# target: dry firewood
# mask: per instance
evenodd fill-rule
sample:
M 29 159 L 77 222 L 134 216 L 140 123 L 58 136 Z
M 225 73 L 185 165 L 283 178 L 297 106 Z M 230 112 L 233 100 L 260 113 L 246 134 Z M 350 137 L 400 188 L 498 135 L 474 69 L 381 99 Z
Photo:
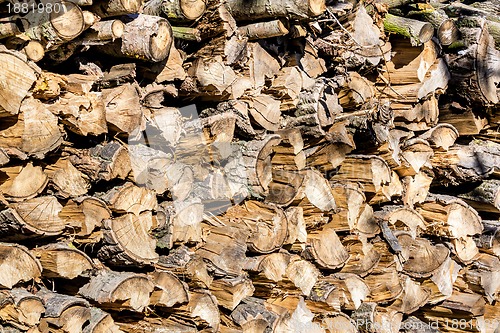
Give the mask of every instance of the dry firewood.
M 393 178 L 389 167 L 385 161 L 379 157 L 367 155 L 352 155 L 347 157 L 341 165 L 338 173 L 334 175 L 333 180 L 339 180 L 359 182 L 363 185 L 363 190 L 367 196 L 369 202 L 378 195 L 382 194 L 385 198 L 381 199 L 387 201 L 390 197 L 390 183 L 392 182 Z
M 395 310 L 389 308 L 385 308 L 373 302 L 365 302 L 353 313 L 351 317 L 356 323 L 359 330 L 364 331 L 395 333 L 400 332 L 400 330 L 403 314 Z
M 206 260 L 208 268 L 216 275 L 227 276 L 237 276 L 241 275 L 245 258 L 245 253 L 247 249 L 246 241 L 248 237 L 247 231 L 234 224 L 227 225 L 219 224 L 205 228 L 206 232 L 205 243 L 195 253 Z
M 288 226 L 287 237 L 284 242 L 284 245 L 299 243 L 304 245 L 307 239 L 306 224 L 304 218 L 303 211 L 303 207 L 288 207 L 285 211 Z
M 356 108 L 369 102 L 374 98 L 375 94 L 375 88 L 373 85 L 373 83 L 364 78 L 356 72 L 349 72 L 349 76 L 344 86 L 338 94 L 339 104 L 346 110 L 351 110 Z
M 265 0 L 255 1 L 249 3 L 239 0 L 232 0 L 228 2 L 228 6 L 232 15 L 238 20 L 244 21 L 274 17 L 288 17 L 296 19 L 309 19 L 312 17 L 321 15 L 326 10 L 325 2 L 322 0 L 309 0 L 304 2 L 300 2 L 291 0 L 284 0 L 277 2 L 270 2 Z
M 45 237 L 50 236 L 60 235 L 70 224 L 59 215 L 63 207 L 54 196 L 41 196 L 10 205 L 10 207 L 0 212 L 1 239 L 6 240 L 13 240 L 27 238 Z
M 83 328 L 82 333 L 122 333 L 118 325 L 116 325 L 111 315 L 99 309 L 100 308 L 90 307 L 91 315 L 89 320 L 89 324 Z
M 181 320 L 176 318 L 172 319 L 159 317 L 158 318 L 152 317 L 146 317 L 143 319 L 135 321 L 128 320 L 122 317 L 119 322 L 117 322 L 121 330 L 120 332 L 135 333 L 150 332 L 154 332 L 158 333 L 163 330 L 167 330 L 175 332 L 184 333 L 195 333 L 199 332 L 194 323 L 188 322 L 184 319 Z
M 90 236 L 96 227 L 102 227 L 102 221 L 111 217 L 111 212 L 104 201 L 95 197 L 87 196 L 72 199 L 66 203 L 59 214 L 60 217 L 66 220 L 76 234 L 76 236 Z
M 19 109 L 20 113 L 15 123 L 0 131 L 0 146 L 5 149 L 8 149 L 9 155 L 11 154 L 25 160 L 29 156 L 41 159 L 49 152 L 58 148 L 62 142 L 62 134 L 58 126 L 58 118 L 50 112 L 46 106 L 38 100 L 29 97 L 24 99 Z
M 385 221 L 391 226 L 393 230 L 406 231 L 410 233 L 413 238 L 419 236 L 426 228 L 425 222 L 423 217 L 415 210 L 411 208 L 403 206 L 385 206 L 380 210 L 374 213 L 374 218 L 380 221 Z
M 155 288 L 150 297 L 150 304 L 159 307 L 173 307 L 174 305 L 186 303 L 189 301 L 188 285 L 180 280 L 173 274 L 166 271 L 156 271 L 149 274 L 151 279 L 155 285 Z
M 317 263 L 321 267 L 327 269 L 334 269 L 342 267 L 348 259 L 349 255 L 335 231 L 331 228 L 325 228 L 315 232 L 309 232 L 307 236 L 307 245 L 305 250 L 302 255 L 307 259 L 312 260 Z
M 98 2 L 94 3 L 90 8 L 92 12 L 103 18 L 112 16 L 116 16 L 136 13 L 140 10 L 141 4 L 141 0 L 133 0 L 129 1 L 121 0 L 105 0 L 107 1 Z
M 237 306 L 235 310 L 231 313 L 231 317 L 235 323 L 241 326 L 245 331 L 252 332 L 263 332 L 266 328 L 271 329 L 278 317 L 278 315 L 267 308 L 265 302 L 258 298 L 252 297 L 248 297 L 243 300 L 241 304 Z
M 342 239 L 342 243 L 349 254 L 349 259 L 342 268 L 340 272 L 343 273 L 351 273 L 363 277 L 371 273 L 380 260 L 381 254 L 377 251 L 373 245 L 361 237 L 352 235 L 354 236 L 349 236 Z
M 8 38 L 5 42 L 5 46 L 9 49 L 18 51 L 25 55 L 28 59 L 34 62 L 38 62 L 38 61 L 42 60 L 45 54 L 44 46 L 38 41 L 32 40 L 27 36 L 23 34 L 19 33 L 12 37 Z
M 463 145 L 455 144 L 446 152 L 435 151 L 434 157 L 431 162 L 436 176 L 435 181 L 439 181 L 442 185 L 458 185 L 467 182 L 471 182 L 481 180 L 492 175 L 496 175 L 499 171 L 497 166 L 499 165 L 499 154 L 500 144 L 491 141 L 473 140 L 467 145 Z
M 143 13 L 149 15 L 163 16 L 167 17 L 169 21 L 176 22 L 181 22 L 197 20 L 203 15 L 206 9 L 206 5 L 205 1 L 199 0 L 177 0 L 173 1 L 157 0 L 150 0 L 143 4 Z
M 409 130 L 416 131 L 421 131 L 430 129 L 432 127 L 437 125 L 438 117 L 440 114 L 440 108 L 438 108 L 438 100 L 436 96 L 431 95 L 431 96 L 424 100 L 413 104 L 409 104 L 410 99 L 397 100 L 391 103 L 391 107 L 394 111 L 394 125 L 403 127 Z
M 330 182 L 330 183 L 337 208 L 340 210 L 332 216 L 332 221 L 329 225 L 337 231 L 357 230 L 366 233 L 378 232 L 371 226 L 362 223 L 364 222 L 369 222 L 360 217 L 366 208 L 365 204 L 366 198 L 364 194 L 359 187 L 355 186 L 354 183 L 335 182 Z
M 279 307 L 282 313 L 275 325 L 274 329 L 278 332 L 298 332 L 297 329 L 303 330 L 305 332 L 323 333 L 324 329 L 317 323 L 313 321 L 314 315 L 309 308 L 311 304 L 306 305 L 306 303 L 302 297 L 298 298 L 294 297 L 289 297 L 279 300 L 271 300 L 273 308 L 277 308 Z
M 453 125 L 445 123 L 441 123 L 422 134 L 419 137 L 429 142 L 434 149 L 442 150 L 447 151 L 455 142 L 459 135 L 459 133 Z
M 190 287 L 195 288 L 208 288 L 214 278 L 207 273 L 207 265 L 199 255 L 190 250 L 186 246 L 182 245 L 172 250 L 171 250 L 168 256 L 160 256 L 159 261 L 155 266 L 161 269 L 172 273 L 178 276 L 182 276 L 184 281 L 189 284 Z
M 490 305 L 497 299 L 500 288 L 498 277 L 500 273 L 498 268 L 500 263 L 499 259 L 497 257 L 482 253 L 476 257 L 474 262 L 470 266 L 462 268 L 459 277 L 467 287 L 462 289 L 463 288 L 459 287 L 462 291 L 467 291 L 471 290 L 476 293 L 483 295 Z M 459 284 L 458 280 L 456 284 Z
M 156 241 L 149 233 L 153 225 L 153 217 L 149 210 L 139 214 L 128 213 L 115 218 L 103 221 L 104 243 L 97 253 L 98 258 L 111 264 L 120 266 L 127 265 L 135 265 L 139 266 L 152 264 L 158 261 L 158 255 L 155 251 Z
M 414 238 L 408 233 L 402 232 L 398 234 L 397 239 L 402 249 L 400 255 L 404 260 L 403 269 L 404 272 L 409 275 L 416 278 L 427 277 L 431 276 L 443 263 L 449 255 L 449 250 L 441 244 L 433 245 L 426 239 L 422 238 Z
M 91 279 L 89 283 L 80 288 L 79 294 L 97 304 L 102 308 L 123 310 L 126 309 L 137 312 L 142 312 L 149 303 L 150 295 L 154 288 L 154 284 L 147 275 L 125 272 L 102 271 Z
M 61 198 L 75 197 L 85 195 L 90 187 L 90 185 L 83 173 L 76 169 L 68 159 L 59 159 L 53 164 L 49 165 L 45 168 L 45 172 L 50 180 L 50 184 L 53 189 L 54 195 Z
M 478 330 L 478 328 L 481 324 L 481 317 L 485 311 L 485 299 L 480 295 L 472 293 L 466 293 L 458 291 L 454 291 L 450 297 L 438 305 L 423 310 L 423 315 L 425 319 L 431 322 L 438 322 L 439 327 L 448 327 L 447 332 L 459 332 L 461 331 L 460 327 L 454 327 L 449 323 L 454 319 L 460 322 L 460 319 L 465 319 L 467 328 L 471 330 Z
M 212 328 L 216 333 L 219 329 L 220 321 L 220 317 L 217 300 L 209 291 L 200 289 L 191 291 L 189 297 L 189 303 L 185 305 L 180 306 L 175 314 L 173 314 L 173 317 L 179 316 L 182 318 L 190 318 L 198 326 L 202 326 Z
M 423 287 L 420 283 L 413 280 L 407 276 L 403 276 L 401 280 L 404 280 L 403 285 L 403 293 L 397 298 L 395 302 L 388 307 L 400 312 L 407 314 L 411 313 L 415 311 L 426 304 L 429 298 L 431 291 L 425 287 Z
M 478 211 L 483 212 L 489 212 L 498 213 L 500 210 L 500 180 L 484 180 L 480 185 L 476 187 L 470 192 L 458 195 L 459 198 L 463 199 Z
M 59 99 L 54 103 L 49 105 L 48 109 L 55 114 L 61 117 L 62 121 L 70 131 L 82 135 L 87 136 L 88 134 L 97 135 L 107 132 L 106 115 L 104 103 L 101 93 L 92 92 L 86 93 L 82 95 L 78 95 L 68 92 L 59 97 Z
M 38 324 L 42 315 L 45 311 L 44 305 L 41 298 L 21 288 L 16 288 L 11 290 L 2 290 L 0 293 L 0 317 L 2 321 L 10 324 L 13 326 L 22 330 L 26 330 Z
M 323 302 L 327 304 L 336 311 L 347 310 L 355 310 L 359 308 L 370 292 L 368 287 L 358 275 L 350 273 L 337 273 L 320 278 L 314 287 L 313 291 L 309 297 L 312 301 L 319 302 Z
M 7 177 L 0 186 L 0 189 L 5 197 L 9 200 L 18 202 L 33 198 L 42 192 L 48 183 L 48 176 L 40 166 L 34 166 L 30 163 L 25 166 L 14 166 L 1 168 L 1 171 L 5 173 Z
M 90 312 L 89 303 L 82 298 L 55 293 L 44 288 L 42 288 L 36 295 L 42 299 L 45 306 L 45 312 L 43 317 L 40 322 L 39 328 L 43 331 L 66 332 L 73 333 L 81 332 L 84 325 L 90 318 Z
M 467 108 L 456 102 L 447 103 L 440 107 L 440 112 L 439 121 L 454 126 L 460 135 L 473 135 L 478 134 L 488 126 L 488 120 L 485 114 L 478 112 L 478 110 Z
M 143 125 L 142 111 L 140 105 L 139 88 L 133 84 L 125 84 L 115 88 L 105 89 L 102 90 L 102 96 L 106 112 L 106 120 L 111 129 L 118 132 L 124 132 L 128 134 L 131 134 L 142 129 Z
M 95 268 L 91 258 L 70 244 L 66 243 L 54 243 L 45 246 L 39 247 L 33 250 L 33 254 L 37 257 L 41 264 L 43 269 L 42 274 L 43 277 L 52 278 L 58 278 L 73 279 L 79 276 L 85 275 Z
M 152 66 L 153 68 L 157 68 L 154 66 L 159 66 L 159 70 L 154 72 L 158 72 L 154 79 L 158 83 L 162 83 L 177 80 L 183 80 L 188 76 L 183 66 L 185 55 L 181 53 L 172 43 L 168 58 Z M 174 38 L 179 38 L 176 34 L 174 27 L 173 30 Z
M 173 39 L 172 29 L 169 23 L 166 19 L 156 16 L 141 14 L 138 15 L 131 15 L 121 18 L 125 25 L 122 37 L 114 42 L 103 45 L 98 47 L 99 51 L 112 56 L 134 58 L 154 62 L 162 61 L 167 58 Z
M 259 253 L 269 253 L 274 251 L 282 246 L 287 234 L 287 221 L 283 210 L 271 204 L 267 204 L 256 201 L 245 201 L 243 204 L 229 208 L 224 216 L 219 218 L 222 225 L 227 225 L 231 224 L 241 225 L 240 227 L 248 236 L 247 242 L 248 250 Z
M 212 282 L 210 286 L 210 291 L 217 300 L 219 305 L 232 311 L 237 307 L 244 298 L 252 296 L 254 291 L 254 287 L 251 280 L 248 277 L 241 276 L 233 278 L 229 278 L 217 279 Z
M 70 155 L 69 160 L 76 168 L 89 177 L 90 181 L 106 180 L 108 181 L 116 178 L 125 179 L 131 171 L 130 157 L 125 146 L 115 141 L 105 143 L 96 145 L 95 147 L 88 149 L 82 149 L 66 148 L 66 152 Z
M 0 78 L 2 82 L 11 82 L 8 86 L 3 85 L 0 89 L 1 93 L 0 106 L 0 114 L 2 117 L 14 115 L 18 114 L 22 101 L 26 96 L 33 83 L 37 80 L 37 76 L 41 71 L 38 67 L 29 63 L 21 53 L 12 51 L 2 48 L 0 51 L 0 62 L 1 74 Z
M 145 211 L 150 211 L 156 208 L 157 204 L 156 196 L 153 191 L 137 186 L 130 182 L 128 182 L 122 185 L 114 187 L 107 192 L 101 195 L 101 199 L 105 201 L 111 210 L 117 213 L 133 213 L 135 216 Z
M 476 211 L 462 200 L 447 196 L 441 195 L 434 195 L 427 198 L 427 201 L 419 205 L 416 209 L 425 219 L 426 229 L 426 233 L 449 238 L 452 242 L 457 256 L 464 262 L 470 262 L 478 252 L 477 248 L 471 237 L 472 235 L 480 234 L 483 230 L 481 219 Z
M 459 32 L 453 20 L 449 18 L 444 10 L 440 8 L 436 8 L 429 4 L 416 4 L 416 10 L 409 13 L 410 15 L 414 15 L 420 17 L 424 20 L 432 24 L 436 30 L 436 34 L 439 40 L 440 44 L 446 46 L 450 45 L 455 42 L 459 39 Z
M 242 148 L 243 156 L 243 164 L 245 167 L 248 179 L 248 183 L 252 195 L 258 197 L 268 194 L 269 186 L 272 179 L 272 167 L 271 163 L 273 147 L 279 144 L 281 138 L 277 135 L 269 134 L 262 139 L 264 140 L 255 140 L 245 143 Z
M 2 258 L 6 258 L 1 263 L 2 271 L 1 269 L 2 274 L 0 277 L 0 285 L 5 288 L 11 288 L 20 282 L 24 282 L 39 278 L 42 272 L 42 267 L 36 258 L 23 246 L 15 244 L 4 243 L 0 243 L 0 250 L 2 254 Z

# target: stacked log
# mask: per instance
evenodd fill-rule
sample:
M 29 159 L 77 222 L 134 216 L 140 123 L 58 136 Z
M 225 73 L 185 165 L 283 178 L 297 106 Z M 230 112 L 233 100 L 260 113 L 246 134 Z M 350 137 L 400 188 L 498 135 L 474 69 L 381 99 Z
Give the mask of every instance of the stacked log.
M 474 2 L 379 0 L 368 2 L 332 0 L 180 0 L 30 1 L 0 0 L 0 327 L 3 332 L 114 332 L 376 332 L 500 332 L 500 125 L 500 5 L 497 0 Z

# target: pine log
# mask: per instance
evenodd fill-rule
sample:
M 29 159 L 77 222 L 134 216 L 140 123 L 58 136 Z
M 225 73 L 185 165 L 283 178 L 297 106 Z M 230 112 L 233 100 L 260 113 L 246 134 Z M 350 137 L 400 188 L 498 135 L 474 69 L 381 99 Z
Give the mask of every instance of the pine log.
M 48 278 L 56 278 L 73 279 L 77 277 L 86 275 L 94 269 L 94 265 L 91 258 L 89 257 L 83 252 L 75 248 L 72 244 L 64 243 L 55 243 L 40 247 L 33 250 L 33 254 L 37 257 L 43 267 L 42 276 Z
M 126 309 L 137 312 L 142 312 L 149 303 L 150 295 L 154 288 L 154 284 L 147 275 L 124 272 L 102 271 L 91 279 L 89 283 L 80 288 L 79 294 L 102 307 L 106 309 L 115 309 L 122 310 Z
M 326 9 L 325 2 L 321 0 L 309 0 L 305 2 L 301 2 L 285 0 L 279 2 L 259 1 L 246 2 L 239 0 L 232 0 L 228 2 L 231 14 L 236 18 L 234 19 L 244 21 L 274 17 L 288 17 L 296 19 L 310 19 L 308 18 L 321 15 Z
M 39 323 L 41 317 L 45 311 L 44 305 L 41 298 L 38 297 L 21 288 L 16 288 L 11 290 L 2 290 L 0 293 L 0 317 L 2 321 L 8 323 L 21 330 L 27 330 Z
M 168 21 L 160 17 L 140 14 L 135 16 L 130 15 L 122 19 L 125 25 L 122 37 L 116 41 L 99 47 L 99 51 L 113 56 L 139 59 L 154 62 L 160 62 L 168 57 L 173 38 L 172 29 Z

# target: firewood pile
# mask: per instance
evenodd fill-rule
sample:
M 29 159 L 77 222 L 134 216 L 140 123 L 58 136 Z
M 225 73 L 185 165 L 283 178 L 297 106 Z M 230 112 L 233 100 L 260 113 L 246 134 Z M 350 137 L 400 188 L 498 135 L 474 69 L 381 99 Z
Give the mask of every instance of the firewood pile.
M 500 332 L 500 204 L 500 1 L 327 0 L 74 0 L 0 0 L 0 327 L 2 332 L 114 333 L 119 332 L 252 332 L 343 332 Z

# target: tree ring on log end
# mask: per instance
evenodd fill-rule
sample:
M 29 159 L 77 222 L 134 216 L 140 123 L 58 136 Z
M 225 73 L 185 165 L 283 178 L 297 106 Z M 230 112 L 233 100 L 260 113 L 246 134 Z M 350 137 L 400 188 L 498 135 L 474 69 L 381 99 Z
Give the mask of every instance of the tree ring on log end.
M 195 20 L 201 17 L 204 13 L 206 9 L 206 5 L 205 1 L 195 0 L 181 0 L 180 3 L 181 10 L 186 19 L 191 20 Z
M 83 30 L 84 26 L 83 22 L 84 20 L 84 16 L 82 10 L 78 6 L 71 2 L 64 1 L 60 1 L 60 10 L 56 10 L 55 7 L 53 12 L 50 15 L 50 21 L 54 29 L 60 38 L 67 40 L 71 40 L 80 34 Z M 57 2 L 53 3 L 57 5 Z

